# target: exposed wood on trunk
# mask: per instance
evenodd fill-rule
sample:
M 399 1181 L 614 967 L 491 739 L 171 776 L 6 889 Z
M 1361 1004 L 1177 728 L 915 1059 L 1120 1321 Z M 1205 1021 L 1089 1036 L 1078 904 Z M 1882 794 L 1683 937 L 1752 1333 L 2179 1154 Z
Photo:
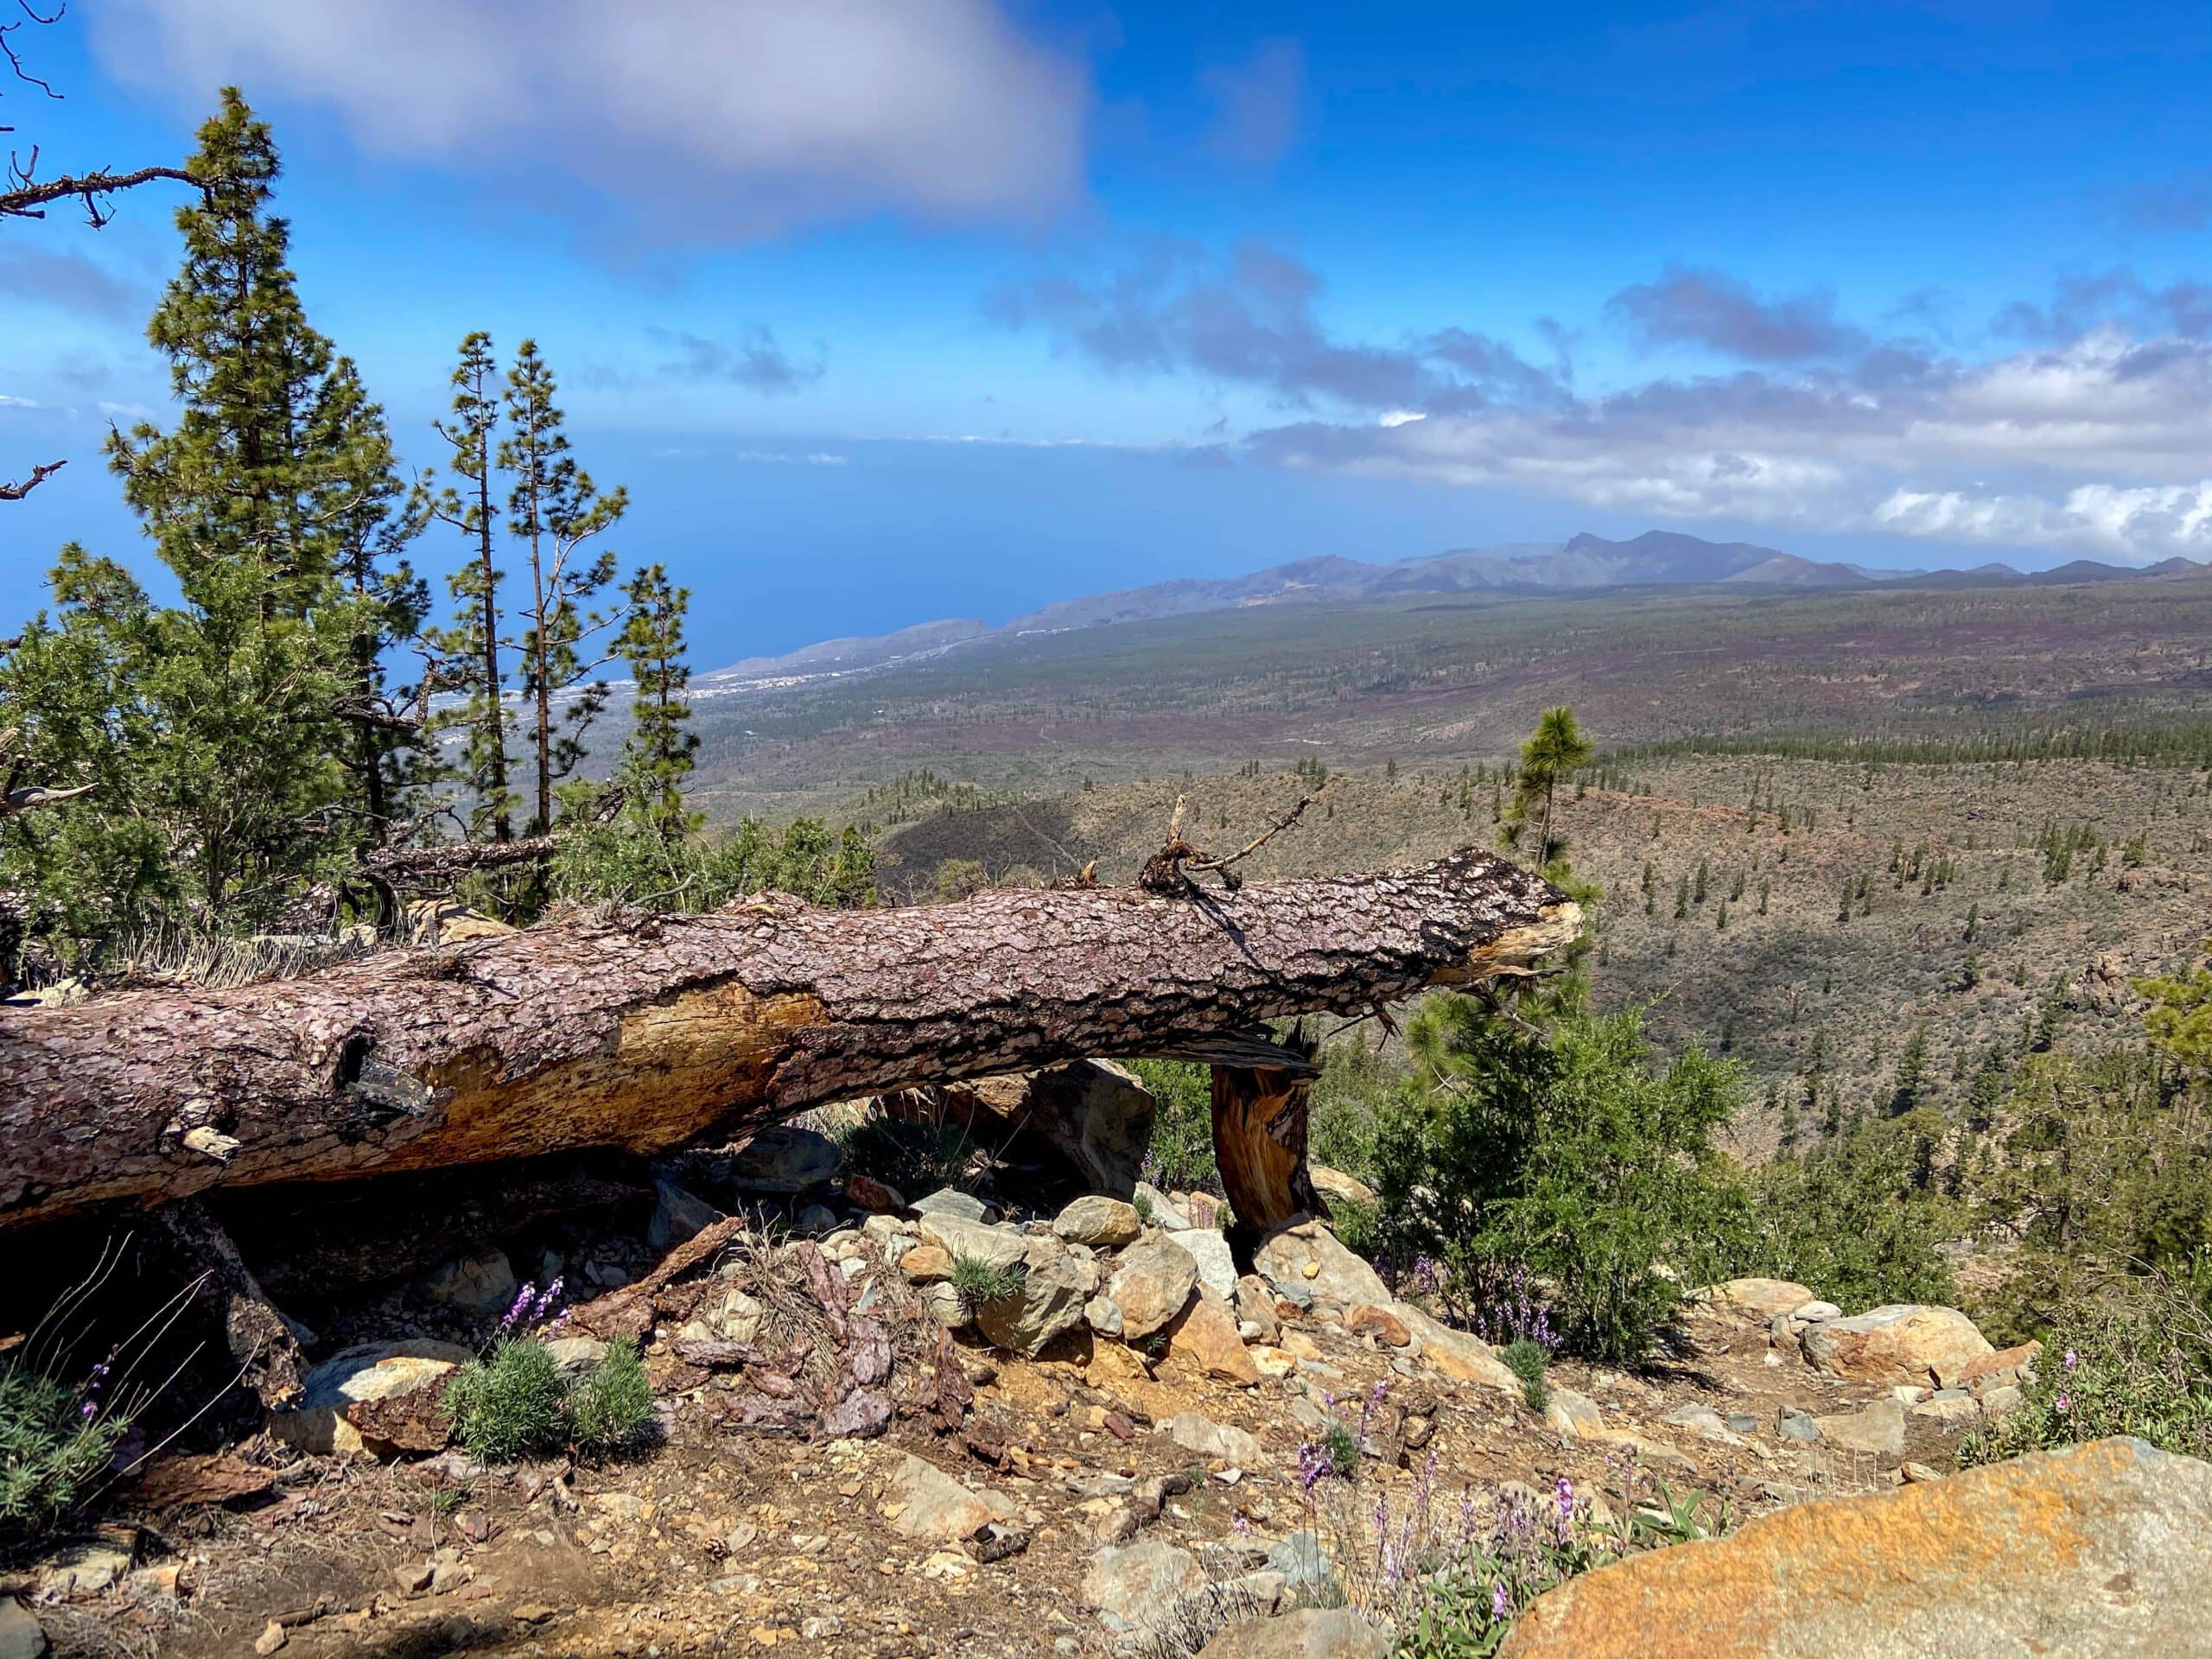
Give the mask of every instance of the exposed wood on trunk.
M 1579 932 L 1580 911 L 1555 888 L 1501 859 L 1468 850 L 1409 872 L 1251 883 L 1236 893 L 1172 896 L 1103 887 L 985 893 L 952 906 L 826 912 L 776 898 L 697 916 L 581 916 L 501 938 L 385 952 L 299 978 L 225 989 L 130 991 L 67 1007 L 0 1012 L 0 1225 L 18 1224 L 106 1200 L 164 1201 L 223 1185 L 343 1179 L 597 1146 L 658 1153 L 715 1128 L 756 1128 L 823 1103 L 923 1083 L 990 1075 L 1085 1055 L 1142 1053 L 1173 1040 L 1313 1011 L 1353 1013 L 1425 989 L 1523 973 Z
M 1258 1066 L 1216 1065 L 1211 1072 L 1211 1118 L 1216 1160 L 1225 1193 L 1241 1226 L 1262 1235 L 1296 1215 L 1318 1213 L 1321 1207 L 1307 1167 L 1309 1107 L 1314 1070 L 1311 1063 L 1315 1046 L 1300 1036 L 1293 1045 L 1294 1065 Z

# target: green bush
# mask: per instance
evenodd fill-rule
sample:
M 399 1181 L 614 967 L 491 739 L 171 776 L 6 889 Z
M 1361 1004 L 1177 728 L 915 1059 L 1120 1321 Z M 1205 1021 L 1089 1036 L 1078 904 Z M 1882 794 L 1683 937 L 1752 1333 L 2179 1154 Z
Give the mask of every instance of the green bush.
M 27 1370 L 13 1369 L 0 1373 L 0 1541 L 21 1541 L 49 1534 L 92 1494 L 109 1471 L 116 1449 L 130 1428 L 128 1414 L 102 1410 L 90 1396 Z
M 2050 1330 L 2024 1402 L 1999 1422 L 1967 1434 L 1957 1452 L 1964 1467 L 2115 1435 L 2133 1436 L 2170 1452 L 2212 1459 L 2212 1319 L 2202 1302 L 2171 1280 L 2156 1274 L 2115 1281 L 2072 1304 Z
M 727 835 L 667 838 L 645 811 L 632 809 L 608 823 L 572 823 L 548 866 L 553 897 L 574 904 L 619 903 L 660 910 L 697 912 L 710 910 L 752 893 L 768 890 L 789 893 L 814 904 L 835 908 L 872 905 L 876 898 L 874 852 L 855 829 L 833 833 L 821 819 L 798 818 L 779 833 L 748 817 Z M 597 792 L 588 785 L 575 797 L 579 803 Z
M 1213 1151 L 1211 1076 L 1206 1065 L 1185 1061 L 1139 1059 L 1125 1062 L 1158 1103 L 1144 1167 L 1146 1178 L 1165 1191 L 1222 1191 Z
M 1521 1381 L 1524 1402 L 1532 1411 L 1543 1412 L 1548 1402 L 1548 1373 L 1550 1354 L 1539 1343 L 1525 1338 L 1517 1338 L 1498 1351 L 1499 1360 Z
M 565 1403 L 572 1444 L 581 1452 L 595 1454 L 608 1452 L 632 1440 L 652 1414 L 653 1396 L 640 1356 L 627 1343 L 612 1343 L 601 1360 L 569 1388 Z
M 608 1451 L 631 1438 L 651 1414 L 652 1397 L 640 1357 L 628 1344 L 613 1342 L 594 1367 L 571 1381 L 546 1348 L 533 1338 L 501 1338 L 485 1357 L 461 1369 L 448 1385 L 444 1400 L 460 1443 L 474 1456 L 494 1465 L 567 1447 L 586 1453 Z
M 1472 999 L 1440 995 L 1422 1005 L 1408 1033 L 1424 1094 L 1386 1114 L 1377 1130 L 1376 1170 L 1385 1249 L 1403 1262 L 1426 1255 L 1442 1262 L 1462 1313 L 1520 1267 L 1546 1287 L 1556 1332 L 1567 1350 L 1617 1363 L 1639 1359 L 1683 1296 L 1681 1277 L 1719 1257 L 1740 1230 L 1741 1184 L 1712 1140 L 1740 1106 L 1745 1090 L 1737 1069 L 1693 1047 L 1666 1065 L 1654 1053 L 1633 1011 L 1599 1019 L 1567 1005 L 1552 1013 L 1545 1033 L 1497 1018 Z
M 1380 1215 L 1376 1206 L 1353 1198 L 1338 1198 L 1328 1200 L 1331 1226 L 1338 1239 L 1350 1251 L 1372 1261 L 1381 1244 Z
M 448 1383 L 444 1403 L 454 1421 L 455 1435 L 470 1453 L 487 1463 L 505 1464 L 530 1453 L 554 1450 L 563 1440 L 563 1407 L 568 1386 L 553 1356 L 535 1339 L 523 1338 L 499 1341 L 486 1357 L 462 1368 Z
M 1000 1265 L 967 1255 L 955 1255 L 952 1260 L 949 1282 L 958 1295 L 964 1309 L 971 1314 L 988 1304 L 1020 1295 L 1026 1282 L 1026 1268 L 1020 1263 Z

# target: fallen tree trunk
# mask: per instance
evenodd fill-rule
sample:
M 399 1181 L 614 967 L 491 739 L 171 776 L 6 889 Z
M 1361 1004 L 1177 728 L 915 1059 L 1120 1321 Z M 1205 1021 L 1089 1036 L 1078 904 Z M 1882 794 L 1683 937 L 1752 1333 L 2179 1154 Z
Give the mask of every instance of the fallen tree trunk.
M 835 912 L 772 896 L 698 916 L 584 916 L 465 945 L 393 950 L 292 979 L 222 989 L 131 991 L 67 1007 L 0 1012 L 0 1227 L 111 1200 L 165 1201 L 222 1185 L 348 1178 L 602 1146 L 653 1154 L 715 1129 L 755 1129 L 816 1104 L 921 1083 L 980 1077 L 1088 1055 L 1141 1055 L 1185 1039 L 1310 1011 L 1358 1013 L 1426 988 L 1523 973 L 1579 931 L 1580 911 L 1554 887 L 1503 860 L 1468 850 L 1409 872 L 1251 883 L 1237 893 L 1171 895 L 1096 887 L 988 893 L 940 907 Z

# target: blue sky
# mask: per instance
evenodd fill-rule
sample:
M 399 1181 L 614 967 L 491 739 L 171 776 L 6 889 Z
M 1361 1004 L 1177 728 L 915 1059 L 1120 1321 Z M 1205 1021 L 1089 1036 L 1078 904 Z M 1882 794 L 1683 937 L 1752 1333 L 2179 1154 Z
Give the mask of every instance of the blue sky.
M 0 110 L 56 168 L 175 158 L 227 79 L 276 126 L 302 286 L 315 322 L 359 359 L 410 461 L 427 463 L 453 347 L 468 328 L 538 339 L 563 379 L 579 454 L 635 501 L 615 544 L 626 558 L 661 557 L 694 588 L 697 653 L 705 663 L 948 614 L 1000 619 L 1055 597 L 1325 552 L 1373 558 L 1657 526 L 1890 565 L 2212 556 L 2212 10 L 2177 5 L 1839 4 L 1582 7 L 1010 4 L 1000 0 L 671 0 L 614 9 L 563 0 L 81 0 L 59 25 L 10 37 L 67 101 L 10 86 Z M 64 216 L 0 232 L 0 474 L 63 454 L 73 465 L 0 519 L 0 577 L 17 613 L 66 537 L 137 558 L 137 537 L 96 457 L 105 421 L 161 405 L 165 382 L 139 331 L 176 252 L 166 201 L 142 191 L 97 235 Z

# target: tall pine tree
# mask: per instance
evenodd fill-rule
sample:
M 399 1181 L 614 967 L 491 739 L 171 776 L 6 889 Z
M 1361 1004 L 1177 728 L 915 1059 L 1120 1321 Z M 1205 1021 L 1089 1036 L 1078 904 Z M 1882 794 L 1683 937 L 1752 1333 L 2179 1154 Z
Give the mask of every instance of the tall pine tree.
M 694 766 L 699 739 L 689 728 L 690 709 L 684 696 L 689 679 L 683 632 L 690 590 L 672 586 L 662 564 L 656 563 L 638 571 L 623 589 L 631 608 L 619 644 L 635 688 L 632 730 L 626 744 L 622 773 L 638 808 L 666 841 L 679 840 L 696 826 L 696 816 L 686 811 L 681 785 Z
M 606 683 L 590 677 L 606 659 L 586 660 L 580 647 L 614 619 L 606 613 L 585 608 L 615 575 L 615 556 L 610 550 L 587 556 L 585 545 L 615 524 L 626 508 L 626 492 L 619 487 L 603 498 L 569 454 L 555 378 L 532 340 L 524 340 L 508 377 L 503 401 L 508 430 L 498 450 L 498 464 L 510 475 L 509 528 L 527 552 L 530 587 L 520 612 L 523 693 L 531 709 L 537 790 L 532 833 L 552 827 L 554 788 L 586 757 L 582 734 L 605 706 Z M 556 719 L 554 705 L 564 698 L 564 709 Z
M 505 578 L 494 559 L 497 517 L 493 498 L 496 436 L 499 416 L 497 364 L 490 335 L 479 330 L 464 338 L 451 382 L 455 390 L 449 419 L 435 428 L 448 447 L 448 466 L 458 482 L 437 490 L 427 478 L 416 498 L 423 512 L 461 532 L 468 553 L 463 563 L 447 578 L 455 609 L 452 624 L 432 633 L 442 684 L 463 694 L 441 723 L 465 731 L 464 776 L 474 803 L 473 830 L 502 842 L 512 840 L 515 798 L 510 781 L 510 740 L 513 717 L 505 702 L 499 586 Z
M 78 942 L 163 920 L 220 929 L 253 924 L 280 910 L 304 881 L 343 871 L 359 837 L 345 756 L 358 753 L 347 711 L 382 690 L 376 668 L 394 630 L 407 626 L 406 580 L 377 563 L 391 549 L 383 524 L 396 493 L 380 416 L 304 315 L 288 262 L 289 227 L 269 210 L 281 162 L 268 130 L 232 88 L 200 134 L 193 171 L 211 181 L 204 197 L 177 213 L 186 257 L 149 324 L 149 340 L 168 361 L 179 416 L 167 432 L 147 422 L 110 436 L 110 462 L 182 597 L 179 607 L 157 608 L 120 567 L 71 546 L 53 575 L 59 618 L 41 620 L 10 664 L 10 701 L 22 700 L 24 726 L 64 752 L 40 759 L 41 774 L 99 781 L 99 809 L 10 834 L 10 863 L 79 928 Z M 54 671 L 66 660 L 86 677 L 75 689 L 60 686 Z

